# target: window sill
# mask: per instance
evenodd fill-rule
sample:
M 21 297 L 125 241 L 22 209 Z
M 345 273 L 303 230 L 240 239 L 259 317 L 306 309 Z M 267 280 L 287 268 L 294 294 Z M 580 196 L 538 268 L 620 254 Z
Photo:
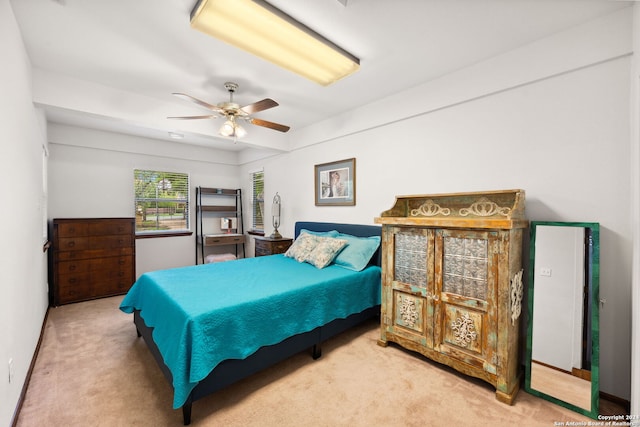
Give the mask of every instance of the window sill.
M 194 233 L 190 231 L 178 231 L 176 232 L 168 232 L 148 233 L 144 233 L 136 234 L 135 239 L 159 238 L 169 237 L 186 236 L 190 236 Z

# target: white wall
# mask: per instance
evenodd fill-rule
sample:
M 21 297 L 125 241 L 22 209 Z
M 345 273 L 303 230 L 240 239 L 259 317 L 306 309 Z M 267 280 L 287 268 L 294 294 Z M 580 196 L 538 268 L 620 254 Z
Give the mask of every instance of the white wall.
M 49 218 L 114 217 L 134 217 L 133 169 L 151 169 L 189 174 L 192 194 L 191 217 L 191 230 L 195 225 L 194 206 L 196 186 L 203 186 L 227 188 L 239 188 L 238 167 L 234 165 L 236 155 L 189 145 L 182 146 L 163 141 L 50 123 L 48 135 L 50 145 L 49 180 Z M 195 257 L 195 236 L 136 239 L 136 276 L 148 271 L 194 264 Z
M 0 253 L 0 287 L 3 293 L 0 299 L 0 392 L 0 424 L 6 426 L 11 424 L 18 401 L 37 343 L 47 307 L 46 255 L 43 251 L 43 148 L 46 144 L 46 127 L 43 116 L 32 105 L 31 68 L 9 1 L 0 0 L 0 50 L 3 64 L 0 68 L 0 114 L 4 133 L 0 146 L 0 167 L 3 172 L 0 231 L 2 238 L 2 249 Z M 14 375 L 10 384 L 8 363 L 9 359 L 13 360 Z
M 526 213 L 530 220 L 599 222 L 601 226 L 601 296 L 608 301 L 601 309 L 601 390 L 624 399 L 630 399 L 631 252 L 632 246 L 630 135 L 629 109 L 630 97 L 631 9 L 619 13 L 538 42 L 398 95 L 388 102 L 380 101 L 375 111 L 368 107 L 292 134 L 294 151 L 270 159 L 248 162 L 240 168 L 243 187 L 249 189 L 249 171 L 264 166 L 266 211 L 275 192 L 280 192 L 283 208 L 281 234 L 292 236 L 294 221 L 309 220 L 373 223 L 373 218 L 392 206 L 396 195 L 522 188 L 527 193 Z M 355 207 L 314 207 L 314 164 L 356 157 L 357 200 Z M 400 109 L 410 106 L 404 118 L 385 119 L 385 114 L 396 115 L 395 105 Z

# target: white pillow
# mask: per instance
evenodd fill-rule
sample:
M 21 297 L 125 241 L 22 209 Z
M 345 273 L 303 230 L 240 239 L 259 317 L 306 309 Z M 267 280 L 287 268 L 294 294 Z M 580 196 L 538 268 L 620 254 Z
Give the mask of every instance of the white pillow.
M 325 237 L 319 237 L 319 242 L 311 252 L 305 257 L 304 261 L 309 263 L 320 269 L 321 269 L 329 265 L 347 244 L 347 240 Z

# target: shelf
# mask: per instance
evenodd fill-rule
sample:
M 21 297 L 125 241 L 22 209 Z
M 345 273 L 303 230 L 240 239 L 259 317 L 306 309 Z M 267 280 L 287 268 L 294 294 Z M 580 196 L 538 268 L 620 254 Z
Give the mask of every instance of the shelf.
M 207 246 L 228 245 L 233 244 L 245 244 L 245 235 L 236 233 L 226 233 L 224 234 L 211 234 L 203 236 L 204 240 L 204 245 Z
M 208 212 L 229 213 L 236 214 L 237 212 L 235 206 L 222 206 L 206 205 L 202 205 L 201 207 L 200 205 L 200 210 L 204 212 Z
M 222 246 L 227 245 L 235 247 L 235 255 L 238 257 L 240 249 L 244 258 L 245 252 L 244 246 L 246 238 L 243 232 L 241 189 L 230 189 L 207 187 L 196 187 L 196 239 L 195 244 L 196 260 L 196 264 L 205 260 L 206 254 L 205 248 L 213 246 Z M 222 218 L 225 217 L 235 217 L 237 220 L 237 233 L 215 233 L 216 229 L 220 228 L 216 225 L 212 226 L 211 221 L 215 218 Z M 207 234 L 207 230 L 214 233 Z M 221 202 L 219 205 L 215 202 Z
M 204 195 L 231 196 L 240 196 L 240 194 L 239 190 L 231 189 L 213 188 L 199 187 L 200 189 L 200 194 Z

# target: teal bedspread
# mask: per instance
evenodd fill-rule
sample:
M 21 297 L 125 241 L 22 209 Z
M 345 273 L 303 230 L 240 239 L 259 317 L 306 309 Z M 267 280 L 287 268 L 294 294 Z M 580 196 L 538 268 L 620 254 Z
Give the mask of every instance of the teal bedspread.
M 337 318 L 344 318 L 380 303 L 380 267 L 371 266 L 359 273 L 333 265 L 320 270 L 307 263 L 300 263 L 281 254 L 227 262 L 199 265 L 145 273 L 137 280 L 120 305 L 122 311 L 128 313 L 138 310 L 146 325 L 153 328 L 153 338 L 173 378 L 174 395 L 173 408 L 179 408 L 184 404 L 191 390 L 221 362 L 227 359 L 244 359 L 263 346 L 276 344 L 293 335 L 310 331 Z

